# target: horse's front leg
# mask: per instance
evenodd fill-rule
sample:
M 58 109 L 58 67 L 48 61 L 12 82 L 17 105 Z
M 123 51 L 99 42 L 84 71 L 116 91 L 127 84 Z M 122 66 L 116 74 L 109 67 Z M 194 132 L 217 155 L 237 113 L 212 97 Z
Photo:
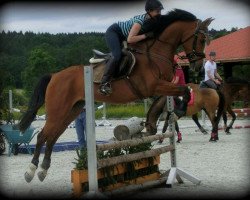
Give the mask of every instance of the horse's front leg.
M 166 81 L 160 80 L 159 80 L 155 90 L 155 95 L 174 96 L 183 96 L 183 99 L 178 107 L 179 108 L 175 108 L 174 113 L 176 114 L 178 118 L 180 118 L 186 115 L 187 107 L 189 101 L 191 97 L 190 93 L 190 89 L 186 86 L 179 86 L 175 84 Z
M 192 114 L 192 118 L 195 123 L 198 127 L 200 131 L 204 134 L 208 134 L 208 132 L 203 128 L 199 122 L 197 113 L 193 115 Z
M 43 128 L 42 130 L 37 136 L 37 142 L 36 147 L 34 153 L 34 155 L 28 169 L 25 173 L 25 178 L 26 182 L 31 182 L 31 181 L 33 178 L 35 174 L 35 172 L 38 166 L 40 153 L 41 151 L 42 146 L 45 142 L 46 138 L 45 139 L 43 132 Z

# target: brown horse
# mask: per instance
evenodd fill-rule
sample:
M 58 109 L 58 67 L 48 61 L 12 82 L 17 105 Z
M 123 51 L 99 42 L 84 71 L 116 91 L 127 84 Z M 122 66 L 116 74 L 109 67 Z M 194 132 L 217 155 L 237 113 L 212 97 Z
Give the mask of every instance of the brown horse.
M 175 95 L 182 96 L 186 106 L 190 96 L 188 87 L 184 86 L 178 86 L 170 82 L 174 76 L 172 64 L 173 57 L 178 46 L 182 45 L 194 70 L 199 70 L 202 64 L 202 59 L 205 55 L 203 53 L 206 41 L 208 42 L 208 26 L 213 19 L 209 18 L 204 21 L 198 20 L 193 14 L 180 10 L 175 10 L 166 15 L 162 15 L 155 26 L 155 38 L 146 40 L 129 46 L 136 58 L 136 63 L 129 77 L 113 80 L 112 85 L 113 93 L 109 96 L 104 96 L 98 93 L 99 84 L 94 83 L 94 95 L 95 101 L 113 103 L 125 103 L 155 95 Z M 43 181 L 50 166 L 52 150 L 54 144 L 67 127 L 77 116 L 80 112 L 85 98 L 84 87 L 83 66 L 71 66 L 57 73 L 45 76 L 40 81 L 36 87 L 27 112 L 21 120 L 19 124 L 20 131 L 24 131 L 33 121 L 38 109 L 45 103 L 46 113 L 47 117 L 45 125 L 37 137 L 37 141 L 34 155 L 28 170 L 25 174 L 26 181 L 30 182 L 33 178 L 39 162 L 40 151 L 44 143 L 46 143 L 45 153 L 43 161 L 41 165 L 42 170 L 38 174 L 40 181 Z
M 231 77 L 227 79 L 223 84 L 222 90 L 225 97 L 225 109 L 223 113 L 223 117 L 225 132 L 228 134 L 230 134 L 230 129 L 231 129 L 233 125 L 235 120 L 236 120 L 236 116 L 233 110 L 232 109 L 232 104 L 236 99 L 237 98 L 243 100 L 248 103 L 249 102 L 250 94 L 250 85 L 249 81 L 242 79 L 234 77 Z M 227 127 L 227 111 L 232 117 L 232 119 L 229 125 Z
M 212 129 L 210 141 L 214 141 L 218 140 L 218 127 L 219 121 L 223 112 L 225 103 L 224 96 L 220 92 L 213 89 L 207 88 L 200 88 L 198 84 L 190 83 L 186 85 L 191 87 L 194 95 L 194 100 L 192 104 L 188 105 L 186 116 L 192 116 L 193 120 L 197 123 L 198 122 L 198 126 L 203 133 L 207 133 L 201 126 L 198 121 L 198 120 L 197 113 L 203 109 L 208 116 L 210 120 L 212 125 Z M 167 96 L 161 96 L 154 101 L 149 110 L 147 114 L 146 125 L 146 129 L 148 133 L 152 134 L 156 134 L 157 130 L 156 125 L 157 120 L 166 108 L 164 108 L 166 102 Z M 166 131 L 168 124 L 169 115 L 167 115 L 163 128 L 162 132 L 164 133 Z M 181 138 L 181 135 L 178 135 L 178 139 L 177 142 L 180 142 Z M 178 128 L 177 120 L 175 126 Z

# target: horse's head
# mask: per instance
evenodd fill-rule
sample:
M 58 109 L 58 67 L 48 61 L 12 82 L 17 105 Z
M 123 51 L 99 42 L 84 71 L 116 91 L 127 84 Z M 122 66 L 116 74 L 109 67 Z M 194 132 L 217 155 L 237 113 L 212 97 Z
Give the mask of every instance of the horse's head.
M 190 64 L 190 69 L 193 71 L 198 72 L 200 69 L 203 63 L 203 58 L 205 58 L 205 56 L 204 49 L 206 44 L 209 45 L 210 41 L 209 35 L 208 32 L 208 27 L 210 23 L 215 19 L 209 18 L 203 21 L 199 20 L 198 19 L 195 29 L 186 30 L 182 36 L 181 43 L 186 53 L 186 58 L 189 60 Z

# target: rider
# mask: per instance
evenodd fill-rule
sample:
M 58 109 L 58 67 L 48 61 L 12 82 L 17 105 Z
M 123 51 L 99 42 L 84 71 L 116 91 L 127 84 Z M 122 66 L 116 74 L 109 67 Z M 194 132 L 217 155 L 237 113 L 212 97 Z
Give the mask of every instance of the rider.
M 114 74 L 116 66 L 119 66 L 120 60 L 122 56 L 122 43 L 125 39 L 129 43 L 135 43 L 145 39 L 154 37 L 153 33 L 151 32 L 139 35 L 142 26 L 145 20 L 156 17 L 161 14 L 163 7 L 162 3 L 158 0 L 147 0 L 145 5 L 145 9 L 146 13 L 144 14 L 135 16 L 129 20 L 124 22 L 120 22 L 112 24 L 107 30 L 105 34 L 105 38 L 108 46 L 112 54 L 112 56 L 106 65 L 106 66 L 99 90 L 102 95 L 108 95 L 112 93 L 110 81 Z
M 212 51 L 209 54 L 209 60 L 206 62 L 204 67 L 205 71 L 205 77 L 204 81 L 209 88 L 218 89 L 222 82 L 222 78 L 220 76 L 217 71 L 217 65 L 215 61 L 216 57 L 216 52 Z

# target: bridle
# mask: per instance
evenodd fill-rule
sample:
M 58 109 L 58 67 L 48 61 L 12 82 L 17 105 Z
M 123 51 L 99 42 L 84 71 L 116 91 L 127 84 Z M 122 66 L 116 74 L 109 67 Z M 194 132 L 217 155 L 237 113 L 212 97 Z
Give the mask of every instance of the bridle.
M 205 53 L 203 52 L 197 52 L 196 48 L 197 48 L 198 35 L 201 34 L 203 34 L 205 36 L 206 40 L 206 44 L 209 44 L 210 42 L 209 36 L 208 32 L 202 29 L 201 30 L 200 23 L 201 25 L 201 20 L 198 20 L 197 25 L 197 27 L 194 33 L 195 34 L 193 34 L 183 41 L 182 41 L 180 45 L 182 45 L 188 41 L 192 38 L 194 37 L 192 49 L 192 52 L 186 54 L 186 56 L 181 56 L 177 54 L 177 56 L 181 59 L 188 59 L 190 63 L 195 63 L 197 61 L 202 59 L 206 57 Z
M 190 63 L 195 63 L 197 61 L 202 59 L 206 57 L 205 53 L 203 52 L 197 52 L 196 48 L 197 48 L 198 35 L 201 34 L 203 34 L 204 35 L 206 39 L 206 43 L 209 44 L 210 41 L 208 32 L 202 29 L 201 28 L 200 26 L 202 21 L 200 20 L 198 20 L 197 25 L 195 32 L 179 44 L 179 45 L 183 45 L 184 44 L 194 37 L 192 48 L 192 52 L 188 53 L 184 56 L 181 56 L 177 54 L 178 57 L 183 60 L 184 59 L 188 59 Z M 167 42 L 160 40 L 158 37 L 156 40 L 162 43 L 166 43 Z

